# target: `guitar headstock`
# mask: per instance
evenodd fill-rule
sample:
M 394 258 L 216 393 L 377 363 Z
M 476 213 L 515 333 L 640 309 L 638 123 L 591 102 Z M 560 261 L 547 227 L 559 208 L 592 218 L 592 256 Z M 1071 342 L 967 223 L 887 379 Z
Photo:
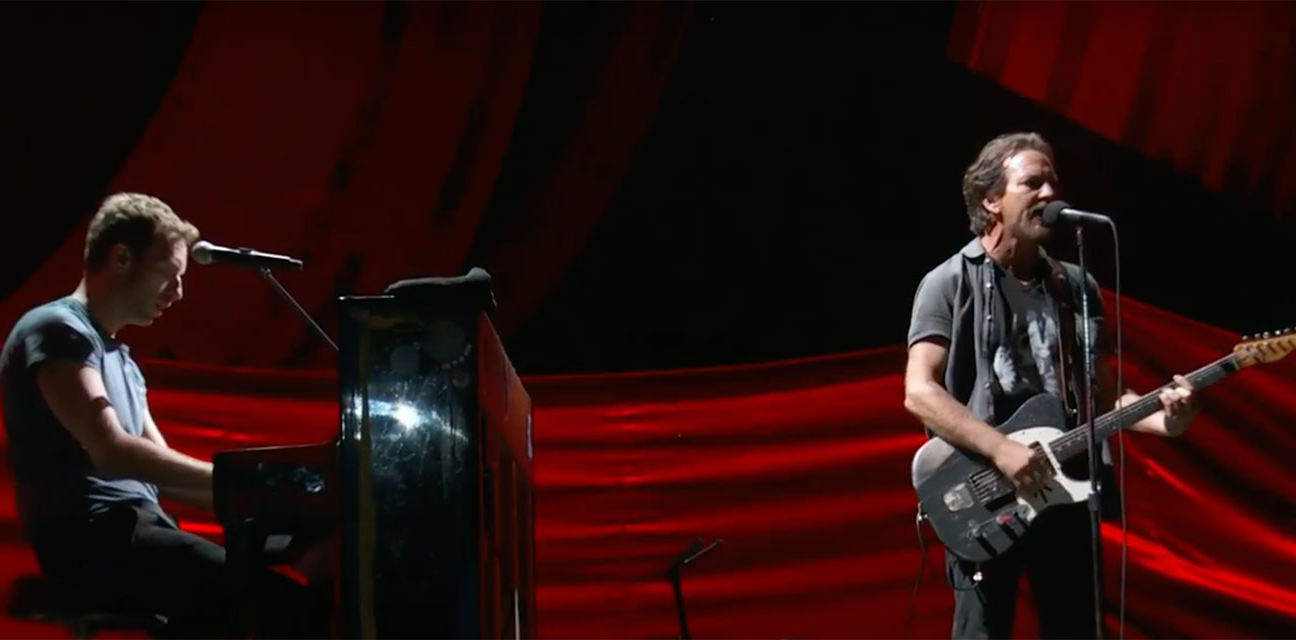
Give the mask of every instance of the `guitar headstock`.
M 1296 330 L 1290 328 L 1274 333 L 1266 332 L 1252 336 L 1243 336 L 1243 341 L 1234 346 L 1233 351 L 1238 362 L 1241 367 L 1247 367 L 1255 364 L 1275 362 L 1283 358 L 1296 349 Z

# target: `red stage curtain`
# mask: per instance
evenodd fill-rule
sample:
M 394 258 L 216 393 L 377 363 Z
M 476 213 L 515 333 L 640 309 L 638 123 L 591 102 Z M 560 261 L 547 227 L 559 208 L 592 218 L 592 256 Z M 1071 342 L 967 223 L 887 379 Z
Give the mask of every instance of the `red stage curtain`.
M 692 632 L 699 637 L 899 637 L 919 560 L 907 466 L 923 432 L 901 408 L 902 348 L 758 365 L 626 374 L 527 378 L 535 405 L 536 521 L 540 633 L 546 637 L 668 637 L 677 632 L 673 598 L 662 573 L 693 537 L 726 541 L 685 571 L 684 588 Z M 1288 467 L 1296 449 L 1295 359 L 1246 370 L 1203 393 L 1203 414 L 1185 437 L 1172 440 L 1134 434 L 1126 438 L 1129 521 L 1129 637 L 1283 637 L 1296 632 L 1296 546 L 1290 539 L 1296 495 Z M 204 457 L 221 449 L 327 439 L 337 430 L 333 372 L 284 372 L 145 362 L 153 411 L 174 446 Z M 1126 384 L 1144 391 L 1226 353 L 1238 337 L 1134 302 L 1126 302 Z M 942 579 L 940 545 L 928 534 L 928 571 L 917 599 L 914 634 L 925 637 L 947 636 L 952 601 Z M 1109 610 L 1115 615 L 1119 528 L 1106 528 Z M 198 514 L 180 511 L 192 530 L 216 536 L 219 529 Z M 12 492 L 5 491 L 2 515 L 14 546 Z M 1019 628 L 1029 634 L 1033 623 L 1027 607 Z
M 544 7 L 538 3 L 213 3 L 204 7 L 171 85 L 108 190 L 146 192 L 163 198 L 214 242 L 303 257 L 308 273 L 281 275 L 282 282 L 327 330 L 334 328 L 337 295 L 373 295 L 400 278 L 461 274 L 494 198 L 530 79 Z M 612 201 L 653 118 L 690 13 L 689 5 L 628 5 L 611 9 L 605 46 L 591 48 L 571 89 L 587 96 L 569 130 L 532 169 L 544 171 L 522 187 L 517 203 L 495 217 L 494 242 L 482 248 L 481 265 L 493 273 L 500 298 L 510 300 L 496 321 L 505 337 L 533 313 L 584 245 L 586 236 Z M 329 368 L 335 360 L 320 340 L 251 272 L 191 265 L 184 285 L 197 294 L 176 307 L 158 327 L 123 334 L 139 356 L 225 366 Z M 20 286 L 0 300 L 0 325 L 11 327 L 23 311 L 76 287 L 90 209 L 84 219 Z
M 970 3 L 959 5 L 950 35 L 948 54 L 954 60 L 1020 94 L 1037 101 L 1109 139 L 1134 148 L 1147 157 L 1167 160 L 1179 171 L 1196 174 L 1207 188 L 1245 195 L 1278 212 L 1290 212 L 1296 200 L 1296 94 L 1290 81 L 1296 48 L 1292 27 L 1296 22 L 1296 9 L 1289 3 L 1162 3 L 1128 2 L 1076 3 L 1043 2 L 1039 3 Z

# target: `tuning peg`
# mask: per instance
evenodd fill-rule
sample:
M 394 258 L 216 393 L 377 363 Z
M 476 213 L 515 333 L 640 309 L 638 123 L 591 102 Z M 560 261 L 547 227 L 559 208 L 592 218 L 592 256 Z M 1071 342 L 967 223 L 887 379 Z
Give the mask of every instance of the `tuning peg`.
M 1271 336 L 1270 332 L 1267 331 L 1263 333 L 1262 338 L 1265 339 L 1269 339 Z
M 1251 339 L 1249 334 L 1244 334 L 1240 337 L 1242 341 L 1248 341 Z

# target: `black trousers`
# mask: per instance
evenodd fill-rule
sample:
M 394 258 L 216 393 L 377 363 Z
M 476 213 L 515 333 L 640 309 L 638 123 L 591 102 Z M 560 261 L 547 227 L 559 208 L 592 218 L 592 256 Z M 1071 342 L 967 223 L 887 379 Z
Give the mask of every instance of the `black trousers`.
M 947 571 L 954 590 L 955 607 L 952 638 L 1009 638 L 1013 627 L 1020 575 L 1024 570 L 1031 589 L 1039 622 L 1039 633 L 1042 638 L 1096 638 L 1093 609 L 1092 554 L 1088 506 L 1082 502 L 1050 508 L 1039 515 L 1023 539 L 1008 552 L 986 563 L 972 563 L 960 560 L 947 552 Z M 973 580 L 979 570 L 980 580 Z
M 328 634 L 327 599 L 282 574 L 266 569 L 252 577 L 249 594 L 244 587 L 236 592 L 225 564 L 225 548 L 201 537 L 181 530 L 153 504 L 121 504 L 85 523 L 74 523 L 54 531 L 44 531 L 31 541 L 42 571 L 50 577 L 72 585 L 92 596 L 94 600 L 121 610 L 165 615 L 168 619 L 167 634 L 179 637 L 240 637 L 250 631 L 258 637 L 322 637 Z M 241 602 L 256 602 L 258 615 L 252 622 L 253 629 L 245 628 Z

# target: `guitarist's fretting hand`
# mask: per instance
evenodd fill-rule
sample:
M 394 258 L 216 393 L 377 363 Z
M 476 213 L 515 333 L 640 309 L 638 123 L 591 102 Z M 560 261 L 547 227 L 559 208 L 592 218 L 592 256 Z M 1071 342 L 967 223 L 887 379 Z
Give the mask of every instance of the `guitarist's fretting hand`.
M 1197 397 L 1193 386 L 1187 378 L 1181 375 L 1174 375 L 1174 384 L 1166 387 L 1156 393 L 1161 405 L 1161 410 L 1146 417 L 1131 426 L 1131 430 L 1163 436 L 1175 437 L 1183 434 L 1186 430 L 1198 411 Z M 1126 407 L 1138 401 L 1141 397 L 1133 390 L 1127 390 L 1120 400 L 1118 407 Z
M 1020 493 L 1030 494 L 1039 491 L 1047 479 L 1047 472 L 1042 459 L 1038 458 L 1034 450 L 1027 446 L 1004 436 L 994 450 L 992 460 L 997 468 L 1018 487 Z
M 1197 408 L 1192 385 L 1185 376 L 1175 374 L 1174 379 L 1176 385 L 1170 388 L 1162 390 L 1159 395 L 1165 414 L 1163 421 L 1164 428 L 1166 435 L 1177 436 L 1183 433 L 1197 412 Z

